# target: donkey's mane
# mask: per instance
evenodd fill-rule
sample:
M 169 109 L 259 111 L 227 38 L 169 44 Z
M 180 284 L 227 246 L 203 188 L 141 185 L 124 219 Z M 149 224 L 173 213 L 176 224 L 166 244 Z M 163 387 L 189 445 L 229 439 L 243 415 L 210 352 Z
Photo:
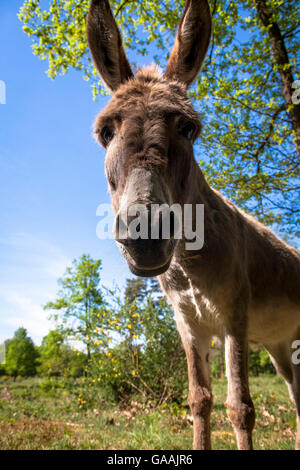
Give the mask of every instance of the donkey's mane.
M 120 85 L 118 89 L 113 94 L 112 99 L 104 110 L 97 118 L 94 126 L 96 133 L 99 126 L 99 121 L 101 121 L 107 116 L 114 118 L 115 115 L 125 114 L 127 118 L 132 108 L 136 118 L 138 111 L 136 106 L 140 107 L 141 102 L 144 106 L 148 104 L 154 105 L 159 114 L 160 109 L 163 114 L 181 114 L 198 123 L 200 128 L 199 116 L 193 107 L 187 94 L 187 89 L 185 85 L 178 81 L 165 78 L 157 65 L 152 65 L 143 67 L 138 69 L 135 75 Z
M 138 68 L 135 78 L 140 81 L 145 82 L 160 82 L 163 80 L 163 76 L 162 71 L 159 66 L 155 64 L 151 64 L 151 65 Z

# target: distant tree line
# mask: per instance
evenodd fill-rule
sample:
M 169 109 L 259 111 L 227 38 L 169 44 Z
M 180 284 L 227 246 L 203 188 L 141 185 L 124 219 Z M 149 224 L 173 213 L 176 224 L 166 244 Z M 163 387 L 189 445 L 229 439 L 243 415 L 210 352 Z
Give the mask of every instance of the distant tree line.
M 38 375 L 45 376 L 61 376 L 80 377 L 84 372 L 84 363 L 83 356 L 79 357 L 66 342 L 66 337 L 58 330 L 52 330 L 44 337 L 40 346 L 35 346 L 32 340 L 29 336 L 25 328 L 21 327 L 15 331 L 13 338 L 5 341 L 5 362 L 0 367 L 0 375 L 9 375 L 15 378 L 19 376 L 26 377 Z
M 14 377 L 38 375 L 48 377 L 81 378 L 83 386 L 92 394 L 95 387 L 99 387 L 109 396 L 117 400 L 125 400 L 137 393 L 158 405 L 166 401 L 181 401 L 187 396 L 187 382 L 185 356 L 173 317 L 173 312 L 160 290 L 156 279 L 128 279 L 123 293 L 118 288 L 106 289 L 101 285 L 100 273 L 101 269 L 101 260 L 93 260 L 89 255 L 82 255 L 78 260 L 74 260 L 72 266 L 66 269 L 64 276 L 58 281 L 60 287 L 55 301 L 47 303 L 43 308 L 52 310 L 51 317 L 56 323 L 56 328 L 48 333 L 43 339 L 39 347 L 35 346 L 24 327 L 18 328 L 12 339 L 6 341 L 6 362 L 0 368 L 0 373 L 10 375 Z M 267 353 L 262 349 L 250 351 L 249 360 L 250 375 L 256 375 L 275 372 Z M 210 363 L 213 377 L 219 378 L 225 375 L 223 344 L 213 341 L 211 345 Z

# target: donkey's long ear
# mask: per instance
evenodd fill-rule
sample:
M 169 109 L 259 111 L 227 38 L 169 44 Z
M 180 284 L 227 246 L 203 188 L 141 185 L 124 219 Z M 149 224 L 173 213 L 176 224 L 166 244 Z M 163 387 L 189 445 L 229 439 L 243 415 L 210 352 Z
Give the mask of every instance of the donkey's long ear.
M 209 5 L 207 0 L 187 0 L 183 16 L 180 23 L 176 38 L 175 44 L 168 63 L 164 76 L 171 79 L 175 79 L 189 86 L 197 76 L 205 57 L 209 44 L 210 40 L 212 23 Z
M 121 34 L 115 21 L 108 0 L 92 0 L 91 3 L 87 21 L 87 37 L 89 46 L 93 60 L 99 75 L 110 90 L 114 91 L 124 82 L 133 76 L 131 69 L 124 50 L 122 44 Z

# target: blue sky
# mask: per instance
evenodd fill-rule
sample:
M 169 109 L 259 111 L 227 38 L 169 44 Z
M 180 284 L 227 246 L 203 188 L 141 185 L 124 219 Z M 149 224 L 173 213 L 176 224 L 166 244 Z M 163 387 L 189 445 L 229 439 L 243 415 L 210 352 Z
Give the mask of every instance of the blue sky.
M 43 311 L 41 305 L 54 298 L 57 290 L 57 280 L 74 258 L 89 252 L 94 258 L 101 258 L 103 263 L 102 278 L 104 285 L 111 286 L 115 280 L 121 287 L 127 277 L 132 277 L 113 240 L 99 240 L 96 236 L 96 225 L 99 220 L 96 216 L 96 210 L 99 203 L 110 203 L 104 171 L 104 152 L 93 139 L 91 126 L 96 115 L 109 98 L 100 98 L 97 103 L 93 102 L 89 83 L 84 81 L 80 73 L 72 71 L 65 76 L 51 81 L 46 74 L 47 63 L 34 56 L 30 47 L 32 41 L 22 32 L 22 25 L 16 15 L 23 2 L 19 0 L 0 1 L 0 79 L 6 83 L 6 105 L 0 105 L 0 342 L 11 337 L 18 326 L 24 326 L 37 345 L 53 325 L 47 319 L 49 312 Z

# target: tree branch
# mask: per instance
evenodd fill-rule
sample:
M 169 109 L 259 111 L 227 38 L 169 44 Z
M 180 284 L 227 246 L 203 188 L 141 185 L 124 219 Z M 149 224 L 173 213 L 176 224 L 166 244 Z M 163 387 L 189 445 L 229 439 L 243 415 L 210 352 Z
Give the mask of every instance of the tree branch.
M 284 39 L 278 24 L 273 19 L 273 13 L 267 4 L 266 0 L 254 0 L 255 6 L 259 17 L 263 25 L 267 29 L 272 48 L 274 60 L 278 68 L 282 83 L 285 100 L 289 108 L 288 112 L 292 122 L 292 128 L 295 134 L 296 139 L 296 148 L 300 158 L 300 104 L 293 104 L 292 99 L 294 78 L 292 72 L 287 50 L 285 44 Z

